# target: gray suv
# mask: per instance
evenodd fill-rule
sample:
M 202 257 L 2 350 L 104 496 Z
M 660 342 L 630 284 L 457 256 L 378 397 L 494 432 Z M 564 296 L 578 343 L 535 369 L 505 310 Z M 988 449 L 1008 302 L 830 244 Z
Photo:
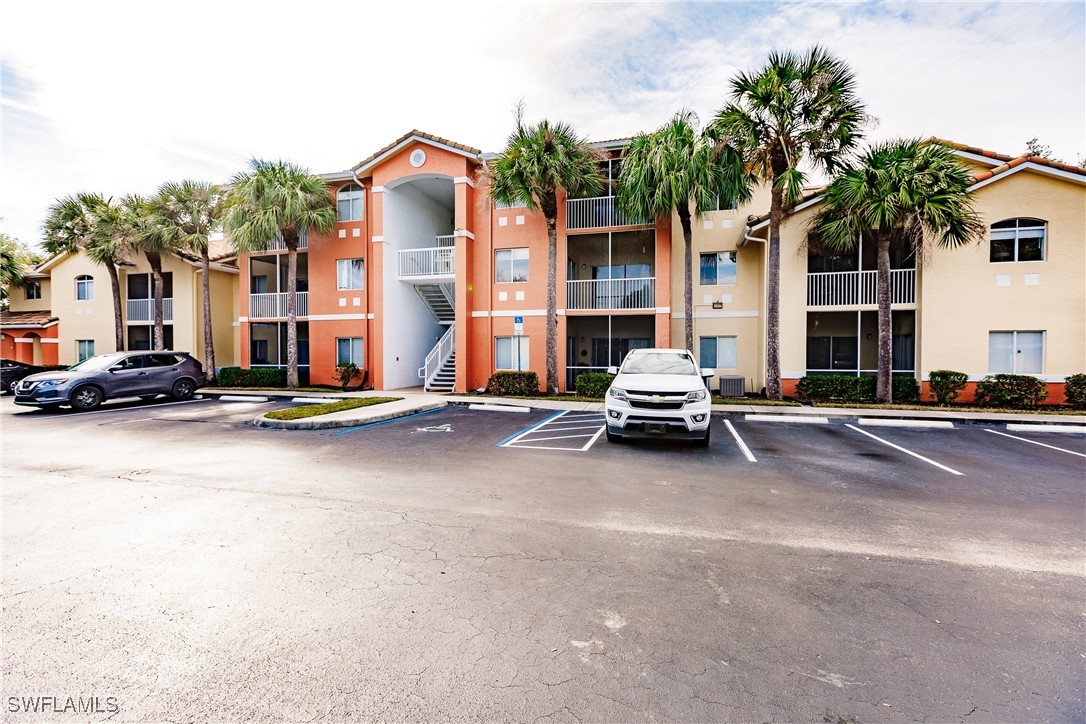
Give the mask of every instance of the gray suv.
M 108 399 L 131 397 L 150 399 L 160 394 L 168 394 L 179 400 L 189 399 L 203 383 L 204 376 L 201 364 L 187 353 L 167 351 L 149 352 L 118 352 L 91 357 L 67 369 L 34 374 L 21 379 L 15 388 L 15 404 L 51 408 L 66 404 L 77 410 L 92 410 Z

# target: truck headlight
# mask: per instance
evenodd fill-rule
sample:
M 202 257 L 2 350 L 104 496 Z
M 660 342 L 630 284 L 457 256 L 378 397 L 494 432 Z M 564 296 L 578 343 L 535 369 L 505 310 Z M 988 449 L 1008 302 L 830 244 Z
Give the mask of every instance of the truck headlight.
M 626 391 L 622 389 L 614 387 L 610 387 L 608 393 L 610 396 L 616 399 L 623 400 L 627 400 Z
M 700 401 L 706 399 L 707 395 L 707 391 L 705 389 L 702 389 L 690 392 L 686 395 L 686 401 L 689 402 Z

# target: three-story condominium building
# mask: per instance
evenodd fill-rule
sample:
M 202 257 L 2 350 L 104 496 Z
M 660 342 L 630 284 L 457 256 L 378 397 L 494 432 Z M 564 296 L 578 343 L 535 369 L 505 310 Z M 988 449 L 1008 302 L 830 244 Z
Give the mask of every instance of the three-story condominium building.
M 334 383 L 337 364 L 353 363 L 366 371 L 367 384 L 386 389 L 420 386 L 436 391 L 479 389 L 498 370 L 544 370 L 548 240 L 542 214 L 495 203 L 486 194 L 485 155 L 476 149 L 414 130 L 344 173 L 326 175 L 337 198 L 339 221 L 333 234 L 307 239 L 299 263 L 299 343 L 302 368 L 312 383 Z M 991 232 L 983 242 L 960 250 L 932 250 L 922 264 L 904 248 L 895 250 L 891 263 L 894 374 L 926 379 L 932 369 L 965 371 L 973 382 L 992 372 L 1037 374 L 1051 384 L 1051 400 L 1061 401 L 1063 377 L 1086 369 L 1085 170 L 1029 156 L 1014 158 L 946 142 L 975 174 L 975 206 Z M 618 364 L 631 348 L 682 344 L 683 313 L 672 302 L 683 297 L 683 242 L 677 219 L 627 219 L 616 206 L 615 189 L 626 141 L 600 142 L 605 189 L 595 198 L 561 198 L 557 223 L 558 351 L 561 389 L 573 390 L 577 374 Z M 876 367 L 875 249 L 861 240 L 851 254 L 828 254 L 808 238 L 808 224 L 821 200 L 811 192 L 786 218 L 782 229 L 781 304 L 782 369 L 786 394 L 805 374 L 874 374 Z M 693 221 L 695 351 L 702 365 L 717 371 L 715 386 L 732 395 L 761 390 L 765 380 L 767 191 L 761 188 L 740 208 L 725 199 Z M 285 258 L 273 245 L 267 252 L 242 256 L 242 363 L 253 366 L 285 364 Z

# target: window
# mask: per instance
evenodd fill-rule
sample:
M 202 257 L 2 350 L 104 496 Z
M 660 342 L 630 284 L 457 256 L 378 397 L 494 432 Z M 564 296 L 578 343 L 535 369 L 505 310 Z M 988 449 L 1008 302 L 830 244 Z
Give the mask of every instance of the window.
M 24 291 L 26 300 L 34 300 L 41 299 L 41 283 L 37 281 L 29 281 L 25 283 Z
M 341 187 L 337 193 L 338 222 L 359 221 L 363 219 L 363 189 L 356 184 L 348 184 Z
M 337 261 L 337 290 L 355 290 L 364 288 L 364 268 L 363 259 L 342 259 Z
M 722 336 L 720 337 L 700 337 L 700 366 L 704 368 L 725 369 L 737 369 L 737 336 Z
M 989 332 L 989 372 L 995 374 L 1001 373 L 1020 374 L 1041 374 L 1043 369 L 1044 331 L 1012 331 L 1010 332 Z
M 77 340 L 77 363 L 94 356 L 94 340 Z
M 495 208 L 498 209 L 524 208 L 526 205 L 525 201 L 519 199 L 508 203 L 503 202 L 499 201 L 495 201 Z
M 516 282 L 527 282 L 529 273 L 529 260 L 527 248 L 519 248 L 515 249 L 500 249 L 495 251 L 495 281 L 499 283 Z
M 93 300 L 93 277 L 86 275 L 76 276 L 76 299 L 80 301 L 86 301 Z
M 719 252 L 700 255 L 700 284 L 705 285 L 735 285 L 737 277 L 737 252 Z
M 737 209 L 737 203 L 735 199 L 717 195 L 715 198 L 715 205 L 711 206 L 707 211 L 729 211 Z
M 991 231 L 990 262 L 1000 262 L 1043 261 L 1046 232 L 1046 224 L 1042 220 L 1030 218 L 1020 218 L 1002 221 L 992 224 Z
M 855 371 L 859 369 L 858 343 L 856 337 L 832 336 L 807 337 L 807 372 L 817 371 L 846 370 Z
M 363 338 L 337 338 L 336 342 L 337 348 L 337 353 L 336 362 L 337 366 L 341 366 L 352 364 L 360 368 L 364 367 L 364 351 Z
M 514 370 L 518 371 L 530 369 L 529 346 L 529 338 L 525 336 L 516 337 L 495 337 L 496 346 L 495 365 L 496 370 Z

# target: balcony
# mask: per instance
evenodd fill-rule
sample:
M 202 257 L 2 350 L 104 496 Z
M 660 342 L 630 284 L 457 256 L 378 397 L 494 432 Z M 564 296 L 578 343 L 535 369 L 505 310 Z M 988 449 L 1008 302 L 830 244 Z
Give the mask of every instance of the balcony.
M 249 319 L 271 319 L 287 317 L 288 293 L 262 293 L 262 294 L 249 294 Z M 308 292 L 297 292 L 296 297 L 297 306 L 296 317 L 308 317 Z
M 567 280 L 567 310 L 655 310 L 655 277 L 650 277 L 639 278 L 588 280 Z
M 853 306 L 877 305 L 877 271 L 828 272 L 812 273 L 807 274 L 807 307 Z M 916 269 L 899 269 L 890 271 L 891 304 L 916 304 Z
M 154 299 L 127 299 L 126 319 L 128 323 L 150 323 L 154 321 Z M 163 298 L 163 322 L 173 322 L 173 297 Z
M 566 226 L 567 230 L 589 229 L 624 226 L 643 225 L 647 222 L 630 218 L 620 212 L 616 206 L 616 197 L 610 196 L 567 200 L 567 213 Z
M 269 241 L 266 247 L 266 251 L 282 251 L 286 249 L 285 243 L 280 235 L 278 237 Z M 308 245 L 308 236 L 306 232 L 300 234 L 298 249 L 307 249 Z
M 455 275 L 454 255 L 456 249 L 450 244 L 432 247 L 403 250 L 398 252 L 398 264 L 399 278 L 405 280 L 452 281 Z M 436 237 L 436 241 L 441 244 L 443 240 L 451 240 L 455 237 Z

